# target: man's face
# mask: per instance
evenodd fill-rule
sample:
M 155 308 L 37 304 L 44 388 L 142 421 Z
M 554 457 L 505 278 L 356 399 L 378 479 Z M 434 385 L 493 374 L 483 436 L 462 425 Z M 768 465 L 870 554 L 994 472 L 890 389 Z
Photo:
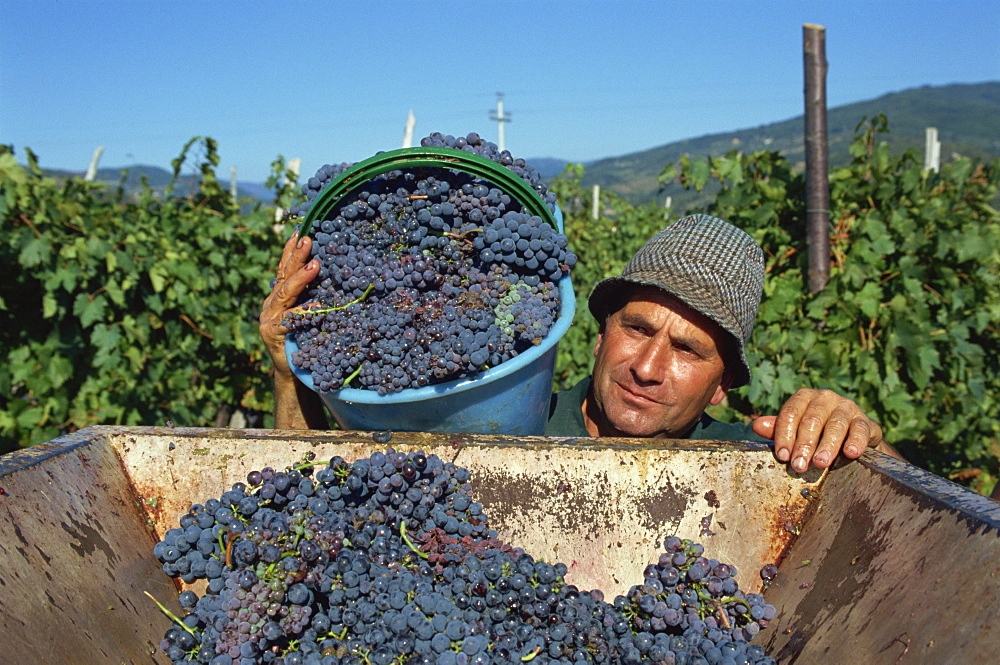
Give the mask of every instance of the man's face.
M 725 395 L 723 350 L 726 333 L 715 323 L 658 289 L 645 286 L 633 292 L 627 304 L 609 317 L 596 342 L 592 400 L 588 396 L 584 415 L 589 429 L 596 427 L 599 436 L 668 437 L 685 437 L 694 425 L 707 405 L 720 403 Z

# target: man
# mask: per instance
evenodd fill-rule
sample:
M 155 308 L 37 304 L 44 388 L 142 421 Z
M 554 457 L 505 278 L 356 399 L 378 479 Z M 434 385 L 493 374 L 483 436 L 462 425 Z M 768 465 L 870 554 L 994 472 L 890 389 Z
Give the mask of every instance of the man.
M 692 215 L 677 221 L 642 246 L 620 275 L 600 281 L 589 298 L 590 311 L 600 323 L 593 375 L 569 391 L 555 395 L 546 434 L 573 436 L 627 436 L 738 440 L 774 440 L 776 457 L 800 473 L 810 466 L 827 468 L 839 453 L 855 459 L 869 446 L 899 457 L 882 439 L 881 429 L 852 401 L 830 391 L 800 390 L 783 406 L 777 417 L 760 417 L 750 425 L 725 425 L 706 416 L 704 408 L 721 403 L 728 389 L 748 384 L 751 372 L 743 349 L 751 334 L 763 287 L 764 265 L 762 250 L 748 234 L 721 220 L 705 215 Z
M 882 439 L 881 429 L 852 401 L 829 391 L 799 390 L 775 416 L 759 418 L 750 427 L 719 424 L 703 413 L 707 405 L 720 403 L 728 389 L 749 383 L 750 370 L 744 352 L 757 312 L 763 285 L 763 254 L 749 235 L 721 220 L 705 215 L 695 215 L 683 218 L 655 236 L 633 258 L 621 275 L 599 282 L 588 300 L 591 311 L 601 324 L 596 345 L 593 377 L 554 397 L 546 434 L 556 436 L 623 436 L 747 440 L 773 439 L 776 457 L 800 473 L 812 466 L 827 468 L 839 454 L 856 459 L 868 446 L 898 456 Z M 319 270 L 318 262 L 310 259 L 310 238 L 293 236 L 285 246 L 274 289 L 265 301 L 260 318 L 260 332 L 275 365 L 275 427 L 285 429 L 327 427 L 326 416 L 318 396 L 295 380 L 285 357 L 282 317 Z

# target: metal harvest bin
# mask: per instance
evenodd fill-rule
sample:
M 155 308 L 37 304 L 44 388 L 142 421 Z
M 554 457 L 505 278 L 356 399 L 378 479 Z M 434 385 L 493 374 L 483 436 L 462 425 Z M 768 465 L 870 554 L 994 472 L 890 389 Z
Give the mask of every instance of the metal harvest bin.
M 401 450 L 421 449 L 471 469 L 474 492 L 503 538 L 537 556 L 569 565 L 568 580 L 582 588 L 601 588 L 609 599 L 640 580 L 643 567 L 656 560 L 665 536 L 674 534 L 704 543 L 707 555 L 737 565 L 742 589 L 759 591 L 762 564 L 780 561 L 780 573 L 765 594 L 779 615 L 756 639 L 781 663 L 841 663 L 900 664 L 993 662 L 1000 639 L 1000 504 L 875 451 L 826 473 L 790 474 L 763 444 L 397 433 L 388 445 L 375 444 L 367 433 L 92 426 L 91 428 L 0 458 L 0 661 L 14 663 L 168 663 L 157 647 L 170 622 L 143 593 L 148 591 L 177 613 L 176 588 L 150 552 L 154 543 L 192 503 L 215 497 L 254 468 L 291 466 L 311 450 L 320 460 L 337 454 L 351 460 L 391 446 Z

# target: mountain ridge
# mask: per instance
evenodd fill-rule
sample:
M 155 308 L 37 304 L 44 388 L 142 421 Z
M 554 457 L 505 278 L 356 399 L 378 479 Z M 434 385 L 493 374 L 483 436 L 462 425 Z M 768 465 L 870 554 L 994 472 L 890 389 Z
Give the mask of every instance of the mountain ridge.
M 830 167 L 846 165 L 850 158 L 848 149 L 858 123 L 884 112 L 888 119 L 888 140 L 892 150 L 898 152 L 910 148 L 924 149 L 926 127 L 938 127 L 942 161 L 948 161 L 959 155 L 985 160 L 1000 156 L 1000 81 L 940 86 L 924 86 L 886 94 L 874 99 L 834 107 L 827 110 L 827 129 Z M 804 167 L 804 117 L 799 115 L 792 118 L 745 129 L 709 134 L 673 142 L 634 153 L 584 163 L 584 176 L 580 185 L 587 187 L 598 184 L 615 192 L 633 204 L 649 203 L 659 196 L 682 194 L 680 186 L 659 187 L 658 176 L 666 165 L 674 163 L 686 154 L 695 157 L 721 156 L 733 149 L 749 152 L 772 150 L 784 154 L 799 168 Z M 546 180 L 557 175 L 547 170 L 541 173 Z
M 829 157 L 831 169 L 843 165 L 849 160 L 848 148 L 856 127 L 864 118 L 885 112 L 889 123 L 888 141 L 894 152 L 913 147 L 923 151 L 925 127 L 938 127 L 942 161 L 948 161 L 958 154 L 984 160 L 1000 156 L 1000 80 L 977 83 L 960 83 L 937 86 L 928 85 L 885 94 L 874 99 L 828 108 L 827 115 Z M 663 169 L 685 155 L 696 157 L 720 156 L 733 149 L 745 151 L 774 150 L 785 155 L 801 169 L 804 158 L 804 123 L 802 114 L 794 117 L 754 127 L 707 134 L 664 144 L 636 152 L 584 162 L 583 187 L 600 186 L 614 192 L 633 204 L 645 204 L 667 196 L 683 199 L 688 195 L 678 185 L 660 186 L 658 178 Z M 140 164 L 124 167 L 106 167 L 98 169 L 95 180 L 115 186 L 124 181 L 126 191 L 138 190 L 144 175 L 151 189 L 162 191 L 171 178 L 171 171 L 157 166 Z M 527 159 L 547 183 L 564 171 L 570 160 L 550 157 Z M 239 195 L 257 201 L 270 202 L 270 191 L 261 183 L 240 181 L 237 185 Z M 44 169 L 44 173 L 57 177 L 82 177 L 84 172 L 61 169 Z M 177 193 L 184 195 L 191 177 L 178 179 Z

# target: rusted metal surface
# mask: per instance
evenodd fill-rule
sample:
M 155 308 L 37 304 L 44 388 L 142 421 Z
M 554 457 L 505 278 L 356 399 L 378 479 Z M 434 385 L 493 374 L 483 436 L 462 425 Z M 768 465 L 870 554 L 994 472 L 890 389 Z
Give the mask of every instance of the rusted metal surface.
M 792 528 L 807 506 L 801 489 L 815 487 L 820 474 L 794 475 L 775 463 L 768 446 L 699 442 L 655 442 L 632 440 L 553 439 L 538 437 L 396 433 L 389 444 L 375 444 L 367 433 L 145 428 L 98 428 L 119 452 L 138 494 L 144 499 L 159 534 L 171 527 L 190 504 L 216 496 L 256 468 L 290 466 L 312 451 L 322 460 L 337 454 L 351 461 L 391 446 L 401 450 L 423 450 L 470 469 L 475 498 L 482 502 L 494 528 L 509 542 L 549 561 L 562 561 L 570 567 L 569 580 L 583 589 L 598 588 L 612 596 L 641 581 L 642 568 L 657 559 L 664 537 L 674 534 L 704 543 L 710 556 L 736 564 L 742 586 L 759 589 L 758 571 L 764 563 L 776 561 L 792 537 Z M 716 493 L 712 504 L 704 497 L 708 491 Z M 711 535 L 701 529 L 708 516 Z
M 915 467 L 874 452 L 867 452 L 859 463 L 849 463 L 831 473 L 816 500 L 816 508 L 780 566 L 780 574 L 765 595 L 780 613 L 763 637 L 771 655 L 781 664 L 860 662 L 877 665 L 974 664 L 996 662 L 1000 638 L 1000 503 L 979 495 Z
M 190 503 L 216 496 L 255 468 L 291 466 L 313 451 L 320 460 L 336 455 L 355 460 L 379 449 L 424 450 L 471 469 L 474 492 L 502 537 L 539 557 L 570 564 L 569 580 L 583 588 L 600 588 L 610 596 L 640 580 L 643 566 L 657 558 L 663 538 L 671 533 L 703 542 L 709 555 L 738 565 L 742 587 L 756 589 L 760 564 L 780 559 L 780 573 L 765 595 L 780 613 L 758 639 L 782 665 L 851 662 L 881 665 L 968 664 L 994 662 L 1000 636 L 1000 504 L 915 467 L 872 452 L 823 474 L 790 475 L 765 446 L 707 442 L 573 439 L 396 433 L 389 444 L 375 444 L 368 433 L 97 427 L 0 460 L 0 634 L 4 638 L 1 662 L 88 663 L 167 663 L 163 654 L 152 654 L 169 622 L 142 593 L 148 590 L 177 611 L 174 589 L 150 553 L 157 534 L 174 525 Z
M 136 503 L 116 453 L 104 439 L 92 439 L 82 433 L 0 459 L 0 555 L 0 663 L 168 663 L 164 656 L 155 656 L 160 637 L 171 624 L 142 593 L 147 590 L 177 612 L 176 591 L 150 552 L 154 539 L 143 509 Z

